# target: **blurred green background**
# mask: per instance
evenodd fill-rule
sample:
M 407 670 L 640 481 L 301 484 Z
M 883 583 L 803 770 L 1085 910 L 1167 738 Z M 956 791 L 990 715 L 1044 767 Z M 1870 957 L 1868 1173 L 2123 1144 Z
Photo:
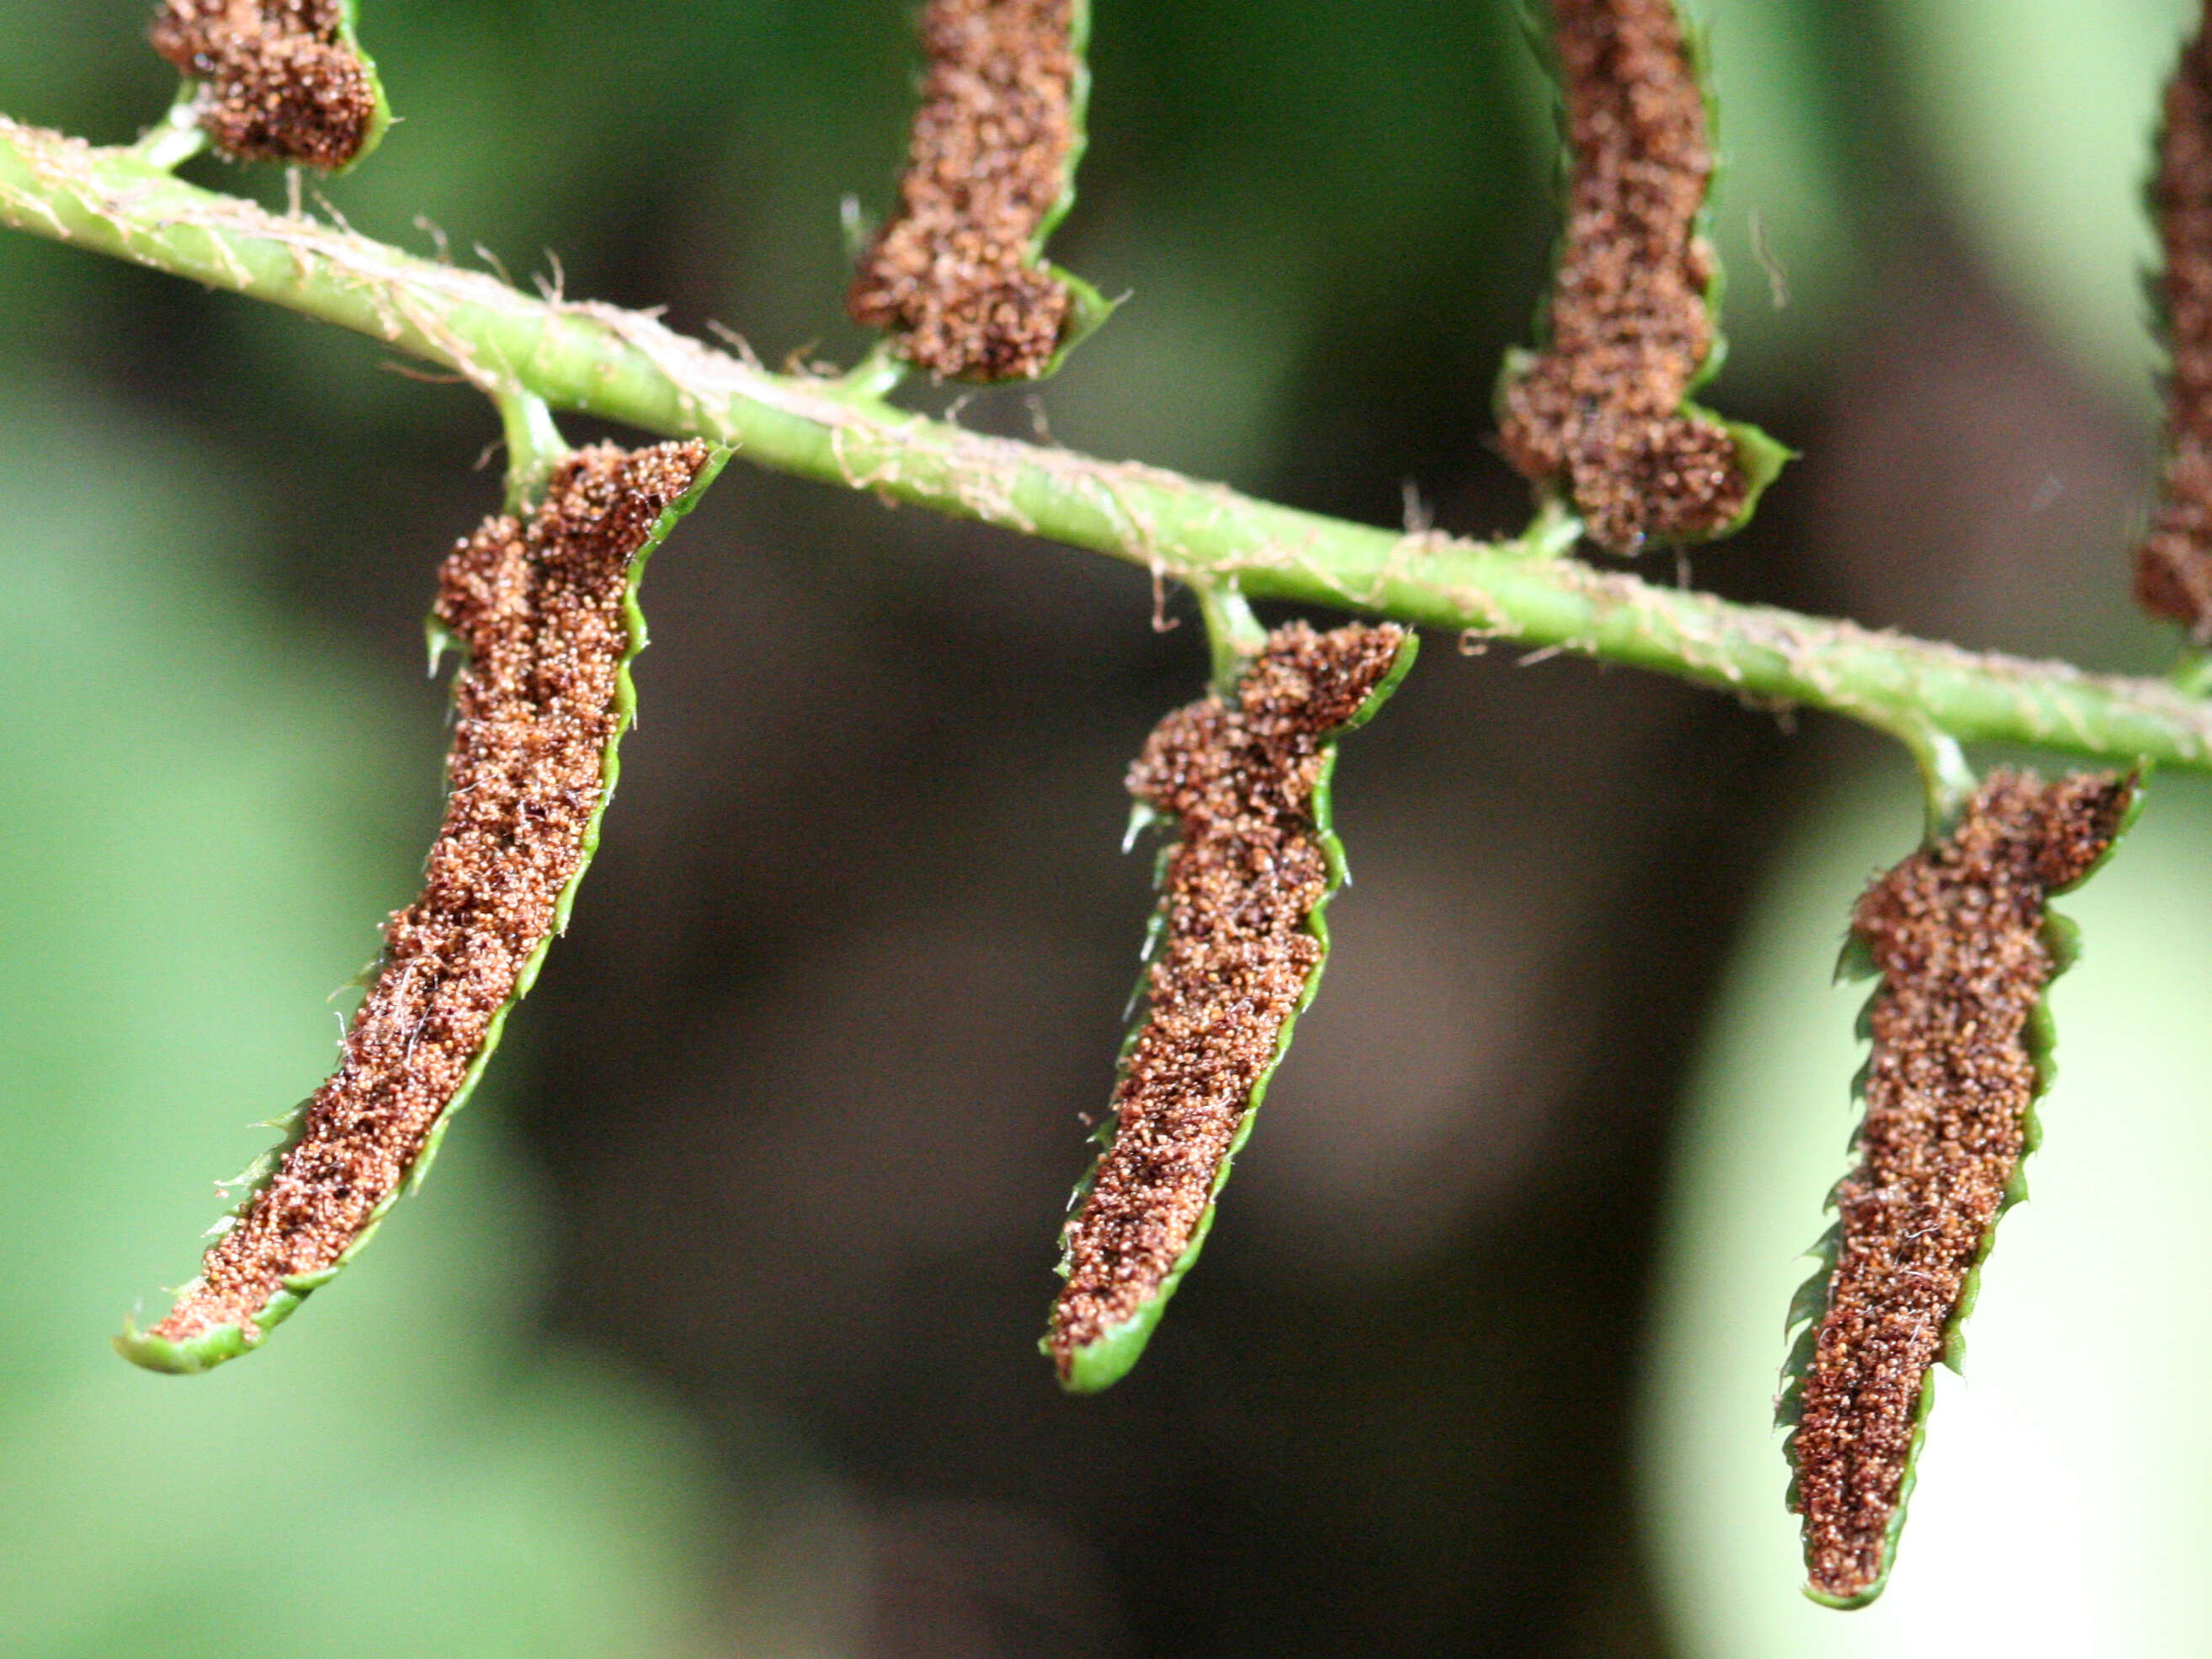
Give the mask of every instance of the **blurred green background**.
M 1802 1604 L 1768 1411 L 1788 1291 L 1843 1156 L 1855 995 L 1824 985 L 1850 899 L 1913 837 L 1901 762 L 1816 717 L 1794 723 L 1629 673 L 1433 648 L 1388 718 L 1346 748 L 1339 799 L 1359 884 L 1333 915 L 1339 950 L 1207 1253 L 1140 1371 L 1103 1399 L 1062 1400 L 1035 1352 L 1061 1205 L 1107 1089 L 1147 870 L 1118 854 L 1126 758 L 1204 672 L 1194 627 L 1156 632 L 1141 573 L 735 467 L 653 567 L 641 727 L 577 920 L 424 1193 L 261 1355 L 198 1381 L 131 1372 L 106 1338 L 189 1272 L 216 1192 L 326 1066 L 340 1002 L 435 823 L 444 692 L 421 676 L 419 623 L 437 557 L 495 502 L 481 401 L 392 372 L 374 345 L 165 278 L 12 235 L 0 241 L 0 1651 L 11 1655 L 766 1655 L 884 1659 L 1459 1654 L 1595 1659 L 1851 1654 L 2212 1653 L 2196 1564 L 2212 1539 L 2212 1451 L 2190 1427 L 2192 1117 L 2205 1104 L 2203 791 L 2162 786 L 2138 847 L 2076 901 L 2091 957 L 2056 996 L 2068 1069 L 1976 1322 L 1973 1387 L 1946 1386 L 1903 1569 L 1879 1612 L 1850 1620 Z M 1746 538 L 1695 560 L 1703 585 L 1981 643 L 2154 669 L 2169 643 L 2129 613 L 2124 562 L 2156 460 L 2139 194 L 2159 83 L 2190 19 L 2183 0 L 1708 0 L 1728 163 L 1717 210 L 1735 349 L 1712 399 L 1807 449 Z M 1055 257 L 1129 302 L 1051 386 L 961 399 L 963 423 L 1190 470 L 1320 510 L 1488 533 L 1526 510 L 1486 429 L 1489 380 L 1537 301 L 1551 230 L 1549 113 L 1510 0 L 1097 0 L 1093 148 Z M 888 199 L 915 69 L 905 0 L 362 0 L 400 125 L 329 201 L 366 232 L 566 277 L 568 291 L 739 330 L 766 358 L 850 362 L 837 204 Z M 0 111 L 114 142 L 167 98 L 139 0 L 0 1 Z M 191 176 L 281 201 L 283 176 L 205 161 Z

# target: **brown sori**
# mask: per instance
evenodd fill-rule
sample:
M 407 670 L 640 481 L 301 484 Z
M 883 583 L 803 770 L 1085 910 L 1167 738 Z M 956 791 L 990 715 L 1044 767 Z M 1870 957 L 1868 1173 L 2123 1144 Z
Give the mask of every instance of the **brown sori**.
M 1565 238 L 1547 308 L 1547 348 L 1507 384 L 1501 438 L 1513 465 L 1534 480 L 1565 479 L 1591 539 L 1615 552 L 1634 553 L 1648 542 L 1705 539 L 1729 529 L 1746 510 L 1751 490 L 1727 428 L 1682 406 L 1714 344 L 1705 300 L 1714 264 L 1697 227 L 1713 168 L 1705 101 L 1674 0 L 1554 0 L 1556 53 L 1562 77 L 1571 164 Z
M 163 0 L 150 33 L 154 48 L 182 73 L 204 82 L 199 109 L 200 123 L 220 149 L 237 159 L 289 161 L 332 171 L 355 161 L 374 136 L 380 116 L 374 72 L 346 37 L 341 0 Z
M 2139 600 L 2151 611 L 2185 623 L 2201 641 L 2212 642 L 2212 53 L 2202 32 L 2185 46 L 2166 90 L 2157 173 L 2152 192 L 2166 253 L 2161 291 L 2171 347 L 2171 375 L 2167 388 L 2169 448 L 2163 501 L 2136 557 L 2136 587 Z
M 862 257 L 848 299 L 855 320 L 894 332 L 901 356 L 938 375 L 987 380 L 1036 377 L 1048 366 L 1068 325 L 1073 299 L 1067 285 L 1034 258 L 1034 241 L 1063 196 L 1076 135 L 1077 58 L 1071 36 L 1078 0 L 929 0 L 921 23 L 928 66 L 896 213 Z
M 1276 630 L 1246 672 L 1233 705 L 1212 696 L 1171 714 L 1155 730 L 1128 777 L 1130 792 L 1178 827 L 1163 874 L 1162 930 L 1147 975 L 1148 1013 L 1122 1064 L 1111 1141 L 1065 1235 L 1066 1282 L 1054 1308 L 1047 1344 L 1065 1381 L 1079 1351 L 1125 1322 L 1160 1291 L 1193 1241 L 1255 1092 L 1276 1062 L 1285 1034 L 1326 953 L 1309 921 L 1330 887 L 1330 859 L 1316 809 L 1329 737 L 1360 714 L 1402 660 L 1407 631 L 1394 625 L 1352 625 L 1322 635 L 1296 623 Z
M 634 642 L 629 615 L 630 567 L 666 509 L 690 491 L 711 458 L 704 445 L 684 442 L 630 453 L 609 447 L 577 453 L 556 469 L 544 503 L 527 521 L 495 516 L 457 546 L 442 568 L 434 617 L 469 653 L 455 684 L 450 800 L 418 899 L 390 920 L 382 961 L 343 1043 L 340 1069 L 312 1099 L 277 1170 L 204 1257 L 202 1272 L 149 1336 L 179 1348 L 231 1326 L 249 1346 L 260 1337 L 255 1320 L 288 1282 L 334 1268 L 407 1175 L 556 927 L 562 896 L 586 860 L 606 782 L 606 759 L 628 717 L 623 667 Z
M 1820 1599 L 1854 1606 L 1881 1589 L 1901 1522 L 1933 1365 L 1948 1353 L 2002 1207 L 2019 1193 L 2017 1170 L 2037 1134 L 2032 1109 L 2045 1058 L 2039 1011 L 2048 979 L 2063 965 L 2046 924 L 2046 897 L 2083 878 L 2110 848 L 2133 801 L 2135 781 L 2105 773 L 2045 782 L 2029 772 L 1997 772 L 1976 793 L 1955 831 L 1875 881 L 1855 908 L 1852 933 L 1881 977 L 1867 1018 L 1874 1046 L 1864 1079 L 1858 1166 L 1835 1189 L 1834 1265 L 1806 1313 L 1816 1318 L 1784 1404 L 1794 1421 L 1792 1507 L 1802 1515 L 1810 1589 Z

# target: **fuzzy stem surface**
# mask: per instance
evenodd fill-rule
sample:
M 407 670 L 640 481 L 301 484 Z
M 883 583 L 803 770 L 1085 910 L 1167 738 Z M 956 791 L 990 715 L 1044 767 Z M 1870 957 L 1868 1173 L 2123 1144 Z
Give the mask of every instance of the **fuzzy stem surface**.
M 1233 585 L 1247 597 L 1319 605 L 1665 673 L 1767 706 L 1824 708 L 1923 745 L 1931 729 L 1955 741 L 2020 744 L 2128 764 L 2139 761 L 2212 769 L 2212 704 L 2165 680 L 2093 674 L 2062 662 L 2025 660 L 1664 586 L 1556 556 L 1557 526 L 1490 544 L 1388 530 L 1284 507 L 1156 468 L 975 434 L 891 407 L 864 384 L 771 373 L 671 331 L 645 314 L 522 292 L 489 275 L 415 256 L 356 233 L 186 185 L 130 148 L 103 148 L 0 118 L 0 224 L 289 308 L 459 374 L 495 397 L 521 390 L 550 404 L 665 435 L 725 443 L 754 464 L 1111 556 L 1198 587 Z

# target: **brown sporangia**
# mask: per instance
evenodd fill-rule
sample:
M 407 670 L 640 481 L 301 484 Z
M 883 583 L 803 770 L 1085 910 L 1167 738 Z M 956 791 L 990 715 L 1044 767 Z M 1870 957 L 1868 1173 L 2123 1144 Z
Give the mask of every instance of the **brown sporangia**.
M 1850 1601 L 1868 1595 L 1884 1577 L 1929 1373 L 1943 1351 L 1970 1275 L 1984 1255 L 2027 1144 L 2039 1074 L 2030 1024 L 2056 965 L 2043 931 L 2047 896 L 2082 878 L 2111 846 L 2133 797 L 2135 781 L 2112 774 L 2080 775 L 2048 784 L 2027 771 L 1992 774 L 1948 838 L 1916 854 L 1873 884 L 1856 907 L 1851 927 L 1881 975 L 1869 1012 L 1872 1041 L 1856 1168 L 1836 1188 L 1840 1243 L 1800 1391 L 1791 1450 L 1811 1587 L 1826 1598 Z
M 202 1271 L 150 1334 L 184 1343 L 227 1324 L 258 1340 L 256 1316 L 288 1278 L 334 1267 L 383 1201 L 393 1194 L 483 1048 L 495 1016 L 517 995 L 520 976 L 553 931 L 561 896 L 583 865 L 586 832 L 603 799 L 605 760 L 624 721 L 617 697 L 620 668 L 632 645 L 626 606 L 630 566 L 665 510 L 690 490 L 710 457 L 696 442 L 665 444 L 631 453 L 608 446 L 576 453 L 556 469 L 544 503 L 527 521 L 495 516 L 459 544 L 443 565 L 434 615 L 469 653 L 456 680 L 449 803 L 418 899 L 389 921 L 381 964 L 343 1039 L 339 1070 L 307 1103 L 299 1133 L 273 1175 L 205 1256 Z
M 360 154 L 375 128 L 377 95 L 368 66 L 341 36 L 341 0 L 162 0 L 150 34 L 155 50 L 181 73 L 202 82 L 199 122 L 218 147 L 233 158 L 300 162 L 326 171 L 345 167 Z
M 2212 643 L 2212 52 L 2203 32 L 2187 44 L 2166 91 L 2158 170 L 2151 193 L 2166 252 L 2161 290 L 2169 331 L 2172 362 L 2167 389 L 2169 451 L 2162 503 L 2136 558 L 2136 593 L 2148 610 L 2185 623 L 2201 643 Z
M 1571 161 L 1565 233 L 1548 307 L 1548 343 L 1505 388 L 1502 442 L 1511 464 L 1532 480 L 1565 479 L 1591 540 L 1617 553 L 1634 553 L 1649 543 L 1708 538 L 1726 530 L 1744 513 L 1751 491 L 1729 433 L 1715 421 L 1683 411 L 1683 400 L 1714 343 L 1705 298 L 1713 273 L 1712 253 L 1696 228 L 1713 169 L 1705 100 L 1674 0 L 1553 0 Z
M 1074 140 L 1076 58 L 1070 38 L 1074 0 L 929 0 L 921 27 L 928 67 L 896 211 L 860 260 L 847 302 L 855 321 L 893 332 L 900 355 L 939 376 L 982 380 L 1034 378 L 1048 366 L 1069 320 L 1073 298 L 1066 284 L 1034 262 L 1031 242 L 1064 191 Z
M 1328 889 L 1328 860 L 1313 814 L 1327 737 L 1356 715 L 1396 664 L 1406 631 L 1395 625 L 1353 625 L 1321 635 L 1300 622 L 1275 630 L 1243 678 L 1233 705 L 1211 696 L 1170 714 L 1155 730 L 1128 776 L 1130 792 L 1179 827 L 1163 874 L 1163 930 L 1147 973 L 1147 1016 L 1125 1060 L 1115 1097 L 1116 1127 L 1086 1197 L 1065 1231 L 1068 1277 L 1053 1310 L 1048 1343 L 1064 1380 L 1077 1351 L 1127 1320 L 1160 1288 L 1192 1239 L 1255 1089 L 1275 1062 L 1284 1030 L 1325 953 L 1308 920 Z

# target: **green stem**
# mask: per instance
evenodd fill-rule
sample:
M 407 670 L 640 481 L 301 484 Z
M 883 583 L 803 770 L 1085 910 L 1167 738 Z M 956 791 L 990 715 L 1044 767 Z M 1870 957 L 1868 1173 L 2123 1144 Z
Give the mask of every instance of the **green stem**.
M 878 338 L 857 364 L 836 380 L 820 383 L 824 392 L 865 404 L 880 404 L 899 387 L 908 377 L 910 367 L 895 354 L 887 340 Z
M 1233 579 L 1225 582 L 1201 581 L 1191 585 L 1208 637 L 1212 664 L 1212 690 L 1225 702 L 1231 700 L 1249 664 L 1266 646 L 1268 636 Z
M 131 150 L 150 166 L 169 173 L 208 148 L 207 134 L 200 124 L 198 100 L 198 83 L 189 80 L 181 83 L 177 95 L 160 122 L 143 134 Z
M 544 400 L 526 392 L 504 391 L 494 394 L 494 402 L 500 413 L 507 460 L 505 477 L 507 511 L 520 514 L 532 510 L 558 464 L 570 453 Z
M 1961 743 L 2001 740 L 2130 764 L 2138 760 L 2212 769 L 2212 705 L 2165 681 L 2092 675 L 2064 664 L 1997 656 L 1664 586 L 1538 553 L 1529 539 L 1485 544 L 1382 530 L 1272 505 L 1166 471 L 960 431 L 807 377 L 769 374 L 668 331 L 652 319 L 600 305 L 534 299 L 494 279 L 181 183 L 126 149 L 104 149 L 0 118 L 0 223 L 295 309 L 464 374 L 489 391 L 518 386 L 554 404 L 671 436 L 699 436 L 731 446 L 756 464 L 1097 551 L 1198 586 L 1232 579 L 1246 596 L 1325 605 L 1644 668 L 1727 690 L 1764 707 L 1819 707 L 1899 734 L 1924 726 Z
M 1980 783 L 1957 740 L 1925 720 L 1910 723 L 1893 732 L 1913 756 L 1923 790 L 1926 821 L 1925 840 L 1931 846 L 1953 834 Z
M 2168 677 L 2172 684 L 2186 695 L 2203 696 L 2212 693 L 2212 653 L 2193 644 L 2185 646 Z

